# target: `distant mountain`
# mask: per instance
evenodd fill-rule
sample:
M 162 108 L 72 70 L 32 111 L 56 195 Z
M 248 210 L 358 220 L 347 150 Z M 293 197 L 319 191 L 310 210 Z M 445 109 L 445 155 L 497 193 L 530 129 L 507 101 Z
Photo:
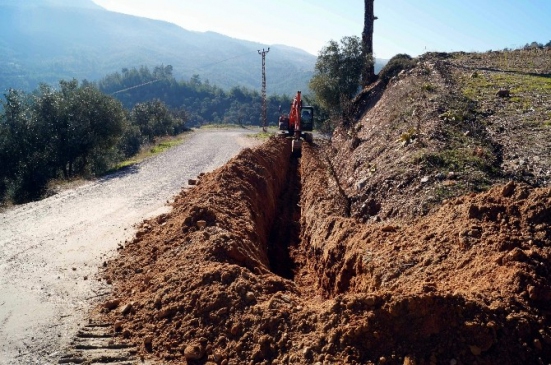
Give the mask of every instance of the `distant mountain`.
M 212 32 L 205 33 L 189 31 L 170 23 L 107 11 L 89 0 L 0 0 L 0 93 L 11 87 L 29 90 L 34 89 L 39 82 L 56 83 L 61 79 L 77 78 L 92 81 L 123 68 L 144 66 L 173 65 L 175 77 L 188 79 L 195 74 L 223 88 L 242 86 L 258 90 L 261 85 L 261 57 L 257 54 L 257 49 L 268 48 L 266 45 L 236 39 Z M 286 93 L 290 95 L 298 90 L 306 90 L 317 57 L 302 50 L 282 45 L 272 45 L 267 56 L 267 67 L 268 93 Z
M 261 86 L 261 58 L 257 51 L 269 46 L 253 42 L 236 39 L 213 32 L 196 32 L 186 30 L 174 24 L 107 11 L 90 0 L 0 0 L 0 94 L 9 88 L 32 90 L 41 82 L 56 84 L 61 79 L 84 79 L 94 81 L 125 68 L 147 66 L 172 65 L 174 77 L 187 79 L 196 74 L 203 80 L 227 89 L 236 86 L 259 90 Z M 283 45 L 271 45 L 266 61 L 268 94 L 293 94 L 298 90 L 307 91 L 317 57 L 299 49 Z

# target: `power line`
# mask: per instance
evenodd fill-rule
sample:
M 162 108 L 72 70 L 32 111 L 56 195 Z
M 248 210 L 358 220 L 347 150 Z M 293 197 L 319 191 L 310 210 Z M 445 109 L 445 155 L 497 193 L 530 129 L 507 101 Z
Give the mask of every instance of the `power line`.
M 158 79 L 151 81 L 141 84 L 137 85 L 114 92 L 110 95 L 114 95 L 123 92 L 133 89 L 137 88 L 151 84 L 156 83 L 154 82 L 162 81 Z

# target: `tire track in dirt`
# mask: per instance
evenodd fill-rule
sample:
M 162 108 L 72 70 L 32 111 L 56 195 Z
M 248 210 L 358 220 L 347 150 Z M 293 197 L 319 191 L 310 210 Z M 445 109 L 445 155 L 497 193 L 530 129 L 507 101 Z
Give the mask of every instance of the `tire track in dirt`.
M 242 136 L 252 132 L 245 130 L 215 130 L 194 132 L 185 143 L 134 167 L 40 201 L 13 208 L 0 214 L 0 290 L 3 304 L 0 308 L 0 364 L 45 363 L 53 362 L 84 322 L 91 300 L 102 298 L 107 292 L 106 286 L 94 277 L 102 262 L 115 255 L 118 244 L 134 235 L 133 225 L 144 219 L 167 211 L 166 202 L 178 193 L 187 180 L 204 171 L 209 171 L 223 164 L 242 148 L 255 142 Z

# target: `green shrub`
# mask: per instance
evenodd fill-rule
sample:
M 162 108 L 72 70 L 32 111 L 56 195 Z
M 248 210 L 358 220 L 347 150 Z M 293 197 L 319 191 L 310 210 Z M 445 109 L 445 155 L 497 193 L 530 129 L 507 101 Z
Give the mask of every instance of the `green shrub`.
M 409 55 L 405 54 L 398 54 L 389 60 L 389 61 L 383 68 L 378 75 L 380 80 L 381 80 L 385 83 L 388 83 L 390 79 L 397 75 L 402 71 L 412 69 L 415 65 L 415 61 Z
M 145 138 L 141 133 L 139 127 L 134 125 L 129 125 L 125 130 L 122 137 L 119 142 L 118 147 L 119 151 L 123 154 L 125 158 L 131 157 L 139 152 Z

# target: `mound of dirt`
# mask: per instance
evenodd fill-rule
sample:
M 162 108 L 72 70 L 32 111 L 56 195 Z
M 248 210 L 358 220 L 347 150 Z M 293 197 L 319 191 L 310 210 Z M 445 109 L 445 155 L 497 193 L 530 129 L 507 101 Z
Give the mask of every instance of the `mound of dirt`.
M 305 148 L 300 166 L 290 158 L 289 141 L 273 139 L 258 149 L 246 150 L 222 168 L 202 177 L 198 186 L 176 198 L 172 212 L 144 223 L 137 235 L 106 268 L 105 277 L 114 283 L 113 296 L 99 309 L 106 320 L 114 324 L 114 332 L 138 344 L 141 356 L 160 360 L 164 363 L 215 364 L 267 363 L 329 363 L 450 364 L 537 363 L 538 359 L 550 360 L 551 331 L 546 317 L 551 287 L 546 276 L 551 238 L 548 232 L 550 191 L 512 184 L 481 194 L 451 200 L 432 218 L 408 225 L 375 223 L 363 224 L 347 216 L 348 204 L 318 147 Z
M 319 279 L 320 288 L 326 297 L 342 301 L 346 309 L 352 309 L 335 329 L 357 353 L 356 361 L 363 362 L 395 355 L 403 359 L 407 356 L 419 363 L 448 363 L 453 360 L 464 363 L 536 363 L 549 361 L 551 354 L 548 347 L 551 333 L 548 320 L 551 285 L 548 268 L 551 264 L 551 188 L 535 189 L 524 184 L 511 183 L 495 187 L 484 193 L 465 196 L 449 200 L 435 213 L 421 219 L 361 224 L 356 219 L 343 217 L 344 208 L 328 210 L 324 207 L 342 207 L 344 198 L 333 193 L 320 196 L 320 192 L 335 192 L 328 183 L 318 178 L 326 174 L 328 164 L 322 163 L 317 151 L 311 150 L 303 156 L 303 175 L 311 177 L 303 181 L 302 215 L 303 219 L 303 241 L 307 242 L 308 260 Z

